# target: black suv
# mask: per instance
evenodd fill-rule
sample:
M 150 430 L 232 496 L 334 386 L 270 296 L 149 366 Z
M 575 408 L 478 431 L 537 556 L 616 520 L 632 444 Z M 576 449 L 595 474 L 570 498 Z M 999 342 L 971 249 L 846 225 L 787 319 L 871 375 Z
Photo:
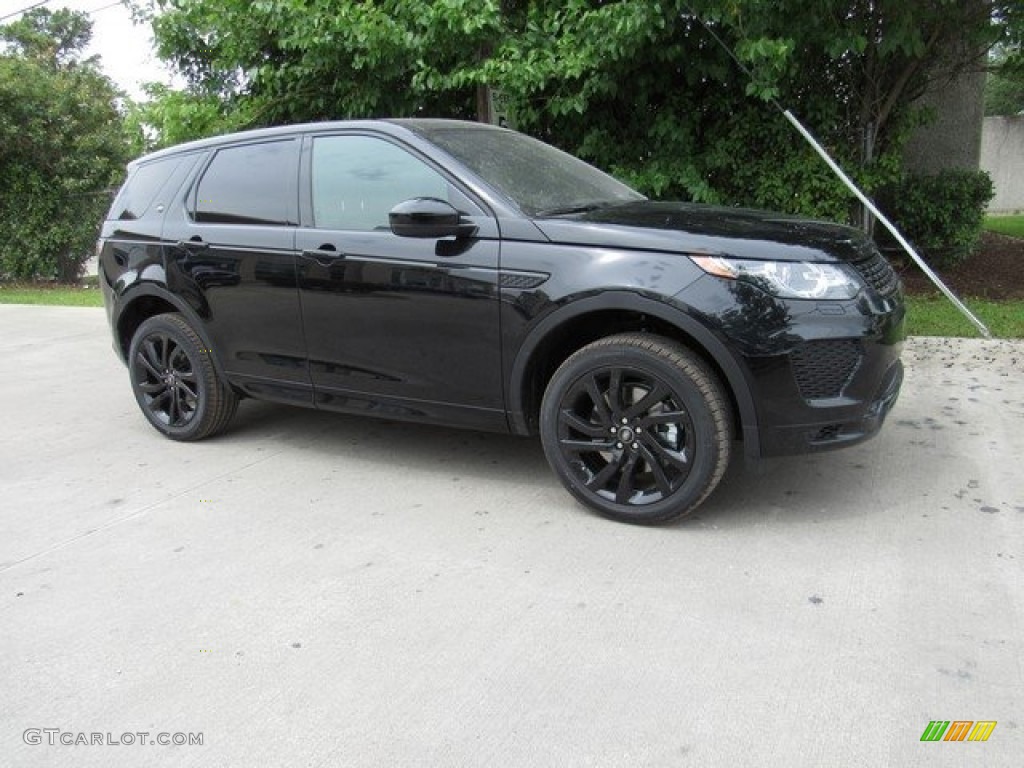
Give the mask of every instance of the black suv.
M 136 401 L 151 425 L 175 440 L 196 440 L 225 430 L 243 396 L 328 410 L 540 436 L 548 460 L 569 492 L 603 515 L 628 522 L 660 523 L 691 512 L 720 482 L 737 439 L 751 457 L 803 452 L 850 445 L 875 434 L 900 391 L 904 309 L 900 281 L 871 242 L 853 228 L 756 211 L 652 201 L 585 163 L 523 134 L 475 123 L 414 119 L 287 126 L 219 137 L 156 152 L 134 162 L 103 226 L 100 243 L 100 280 L 117 353 L 126 361 Z

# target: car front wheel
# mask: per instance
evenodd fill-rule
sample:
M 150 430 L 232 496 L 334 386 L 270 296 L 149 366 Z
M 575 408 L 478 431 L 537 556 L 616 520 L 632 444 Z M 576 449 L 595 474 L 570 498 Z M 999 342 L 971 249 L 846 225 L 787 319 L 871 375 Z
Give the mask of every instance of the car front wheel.
M 226 428 L 237 408 L 238 396 L 217 374 L 208 350 L 196 332 L 181 315 L 171 313 L 151 317 L 141 324 L 132 339 L 128 356 L 131 385 L 136 399 L 145 417 L 156 429 L 175 440 L 188 441 L 198 440 L 216 434 Z
M 640 333 L 615 335 L 591 343 L 570 356 L 553 375 L 543 396 L 539 429 L 547 459 L 563 484 L 575 497 L 604 516 L 623 522 L 653 524 L 676 520 L 693 511 L 716 488 L 728 465 L 733 434 L 730 403 L 717 376 L 699 357 L 680 343 L 658 336 Z

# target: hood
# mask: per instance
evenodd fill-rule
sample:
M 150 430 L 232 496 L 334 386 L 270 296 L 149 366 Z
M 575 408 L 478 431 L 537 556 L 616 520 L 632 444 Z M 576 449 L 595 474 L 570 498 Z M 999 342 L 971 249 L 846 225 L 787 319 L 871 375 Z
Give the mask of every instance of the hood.
M 637 249 L 704 255 L 719 255 L 753 259 L 792 261 L 856 261 L 866 258 L 873 249 L 871 242 L 857 229 L 833 223 L 810 220 L 766 211 L 670 202 L 641 201 L 609 206 L 569 217 L 536 218 L 534 222 L 548 238 L 557 243 Z

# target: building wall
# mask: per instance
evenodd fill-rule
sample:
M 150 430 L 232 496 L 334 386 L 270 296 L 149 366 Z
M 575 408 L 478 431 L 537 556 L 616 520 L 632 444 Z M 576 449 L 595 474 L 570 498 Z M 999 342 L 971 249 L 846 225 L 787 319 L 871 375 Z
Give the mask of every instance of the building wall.
M 1010 213 L 1024 210 L 1024 115 L 1008 117 L 984 117 L 982 133 L 980 168 L 988 172 L 992 178 L 995 188 L 995 196 L 987 209 L 992 213 Z
M 918 102 L 918 106 L 927 106 L 934 110 L 936 120 L 917 130 L 911 137 L 904 151 L 905 168 L 914 173 L 931 174 L 947 169 L 960 169 L 975 170 L 979 168 L 980 141 L 984 111 L 984 72 L 968 71 L 951 80 L 939 78 Z

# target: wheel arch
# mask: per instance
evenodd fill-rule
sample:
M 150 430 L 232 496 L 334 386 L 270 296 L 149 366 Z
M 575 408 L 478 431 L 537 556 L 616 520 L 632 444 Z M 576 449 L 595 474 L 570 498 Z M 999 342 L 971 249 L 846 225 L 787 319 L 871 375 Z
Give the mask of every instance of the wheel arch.
M 155 285 L 144 285 L 131 290 L 130 295 L 121 295 L 122 307 L 116 319 L 116 328 L 117 350 L 123 361 L 127 361 L 132 338 L 140 325 L 152 316 L 173 312 L 181 314 L 200 338 L 208 350 L 211 359 L 218 374 L 227 381 L 218 351 L 213 345 L 202 320 L 195 310 L 179 297 Z
M 646 331 L 681 342 L 707 362 L 721 379 L 731 399 L 735 423 L 749 455 L 759 455 L 759 439 L 755 403 L 746 377 L 740 365 L 724 344 L 701 323 L 678 308 L 632 292 L 614 291 L 576 300 L 556 310 L 533 329 L 519 349 L 512 365 L 509 395 L 510 425 L 517 434 L 534 434 L 537 430 L 537 417 L 543 392 L 555 369 L 576 350 L 602 337 L 624 331 Z

